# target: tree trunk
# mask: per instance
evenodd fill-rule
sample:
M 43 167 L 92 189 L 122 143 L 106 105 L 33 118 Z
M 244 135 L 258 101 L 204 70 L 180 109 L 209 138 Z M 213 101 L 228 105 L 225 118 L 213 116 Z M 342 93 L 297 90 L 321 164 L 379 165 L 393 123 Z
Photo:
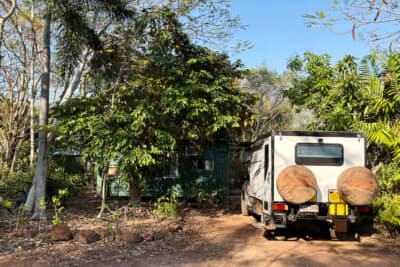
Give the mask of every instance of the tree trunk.
M 39 134 L 38 160 L 36 172 L 35 191 L 34 214 L 31 219 L 34 220 L 46 219 L 45 210 L 41 208 L 40 200 L 45 199 L 46 191 L 46 182 L 47 160 L 46 146 L 47 142 L 47 135 L 44 128 L 48 125 L 49 94 L 50 80 L 50 32 L 51 24 L 49 11 L 45 16 L 45 22 L 43 34 L 43 52 L 42 61 L 43 67 L 41 87 L 39 122 L 41 128 Z
M 104 211 L 106 204 L 106 192 L 107 180 L 108 176 L 109 164 L 110 160 L 108 159 L 107 159 L 105 167 L 102 174 L 102 202 L 100 211 L 97 217 L 97 218 L 101 218 L 102 215 Z
M 31 72 L 30 76 L 31 82 L 31 93 L 30 114 L 30 165 L 33 166 L 34 162 L 34 152 L 35 154 L 34 147 L 34 113 L 35 91 L 35 81 L 34 76 L 35 66 L 35 62 L 34 58 L 35 54 L 35 34 L 33 25 L 34 21 L 34 10 L 35 8 L 34 1 L 32 1 L 31 16 L 32 29 L 32 33 L 31 54 L 32 58 L 31 59 Z
M 129 181 L 130 188 L 129 186 L 130 200 L 131 202 L 136 201 L 140 201 L 141 199 L 142 188 L 135 182 L 134 178 L 131 178 Z

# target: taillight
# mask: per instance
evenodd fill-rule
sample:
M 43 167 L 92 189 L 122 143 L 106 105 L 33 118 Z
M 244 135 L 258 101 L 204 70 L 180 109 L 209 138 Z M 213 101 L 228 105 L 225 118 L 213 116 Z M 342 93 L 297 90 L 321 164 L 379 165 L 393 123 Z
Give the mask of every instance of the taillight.
M 272 206 L 273 210 L 288 210 L 288 205 L 284 204 L 273 204 Z
M 369 211 L 369 207 L 357 207 L 357 212 L 362 213 L 368 213 Z

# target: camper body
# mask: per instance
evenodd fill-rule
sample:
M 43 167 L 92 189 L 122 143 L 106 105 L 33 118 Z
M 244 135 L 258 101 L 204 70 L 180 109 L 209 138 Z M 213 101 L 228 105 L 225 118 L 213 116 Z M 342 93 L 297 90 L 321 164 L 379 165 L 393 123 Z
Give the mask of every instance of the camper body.
M 267 228 L 285 228 L 291 222 L 302 220 L 343 220 L 354 222 L 359 212 L 364 212 L 368 210 L 368 205 L 352 206 L 343 199 L 338 192 L 337 187 L 338 178 L 344 170 L 357 166 L 366 167 L 366 138 L 364 133 L 340 132 L 276 131 L 272 131 L 268 136 L 252 144 L 248 149 L 247 161 L 249 173 L 249 180 L 244 183 L 242 189 L 242 213 L 246 215 L 251 213 L 260 215 L 261 223 Z M 314 174 L 316 181 L 316 188 L 315 195 L 309 200 L 304 203 L 292 203 L 285 201 L 278 189 L 277 182 L 279 174 L 290 166 L 303 166 L 307 168 Z M 287 180 L 293 184 L 302 182 L 302 180 Z

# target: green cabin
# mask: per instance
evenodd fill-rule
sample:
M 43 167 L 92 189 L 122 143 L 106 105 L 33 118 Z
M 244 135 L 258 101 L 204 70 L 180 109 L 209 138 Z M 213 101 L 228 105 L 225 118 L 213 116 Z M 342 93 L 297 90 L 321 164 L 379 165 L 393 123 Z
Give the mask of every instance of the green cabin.
M 147 179 L 145 187 L 141 197 L 156 197 L 173 193 L 178 197 L 195 198 L 199 191 L 210 193 L 214 190 L 225 188 L 237 188 L 240 184 L 238 181 L 241 171 L 237 162 L 233 159 L 234 151 L 233 146 L 224 144 L 226 145 L 218 145 L 214 147 L 206 147 L 201 152 L 197 152 L 194 148 L 188 147 L 184 156 L 174 156 L 172 161 L 176 161 L 162 169 L 157 177 Z M 107 197 L 129 197 L 129 185 L 116 176 L 114 178 L 109 176 L 106 187 L 106 191 Z M 96 194 L 101 195 L 102 179 L 102 172 L 99 168 L 97 172 Z M 110 167 L 118 167 L 122 159 L 117 159 L 110 162 Z

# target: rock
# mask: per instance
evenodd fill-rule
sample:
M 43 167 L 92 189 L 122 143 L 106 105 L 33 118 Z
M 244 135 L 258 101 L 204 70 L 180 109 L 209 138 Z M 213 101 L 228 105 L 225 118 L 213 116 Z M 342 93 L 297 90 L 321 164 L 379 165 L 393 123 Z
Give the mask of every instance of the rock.
M 82 230 L 75 235 L 74 239 L 81 243 L 85 244 L 89 244 L 100 240 L 100 236 L 93 230 Z
M 182 223 L 184 220 L 184 215 L 179 215 L 176 220 L 177 223 Z
M 121 240 L 126 243 L 131 244 L 135 244 L 141 242 L 142 240 L 139 234 L 137 233 L 130 232 L 126 232 L 121 236 Z
M 153 237 L 150 235 L 145 236 L 143 239 L 146 243 L 147 242 L 153 241 Z
M 375 239 L 379 239 L 380 237 L 380 235 L 376 233 L 374 235 L 373 233 L 370 237 L 370 238 Z
M 73 235 L 70 229 L 63 223 L 59 223 L 55 225 L 54 225 L 50 233 L 50 237 L 52 241 L 64 241 L 71 240 L 73 237 Z
M 108 232 L 105 230 L 101 230 L 99 234 L 99 235 L 101 239 L 105 239 L 108 235 Z
M 41 240 L 48 240 L 50 237 L 48 233 L 40 233 L 35 237 Z
M 299 243 L 304 243 L 307 241 L 305 239 L 301 238 L 300 238 L 296 241 Z
M 23 236 L 26 238 L 31 238 L 35 237 L 38 233 L 38 231 L 36 230 L 31 230 L 27 229 L 23 232 Z
M 153 235 L 153 239 L 156 240 L 161 240 L 168 236 L 168 232 L 166 231 L 157 231 L 159 232 L 154 232 Z
M 162 224 L 164 227 L 169 225 L 173 223 L 174 223 L 174 219 L 172 218 L 165 218 L 167 219 L 163 220 Z
M 192 209 L 188 212 L 187 211 L 187 215 L 192 216 L 196 216 L 200 215 L 200 212 L 198 210 Z
M 169 239 L 173 238 L 175 231 L 172 231 L 167 229 L 166 233 L 167 231 L 167 235 L 166 235 Z
M 174 232 L 176 232 L 183 229 L 182 228 L 180 225 L 176 224 L 173 224 L 167 227 L 167 231 Z

